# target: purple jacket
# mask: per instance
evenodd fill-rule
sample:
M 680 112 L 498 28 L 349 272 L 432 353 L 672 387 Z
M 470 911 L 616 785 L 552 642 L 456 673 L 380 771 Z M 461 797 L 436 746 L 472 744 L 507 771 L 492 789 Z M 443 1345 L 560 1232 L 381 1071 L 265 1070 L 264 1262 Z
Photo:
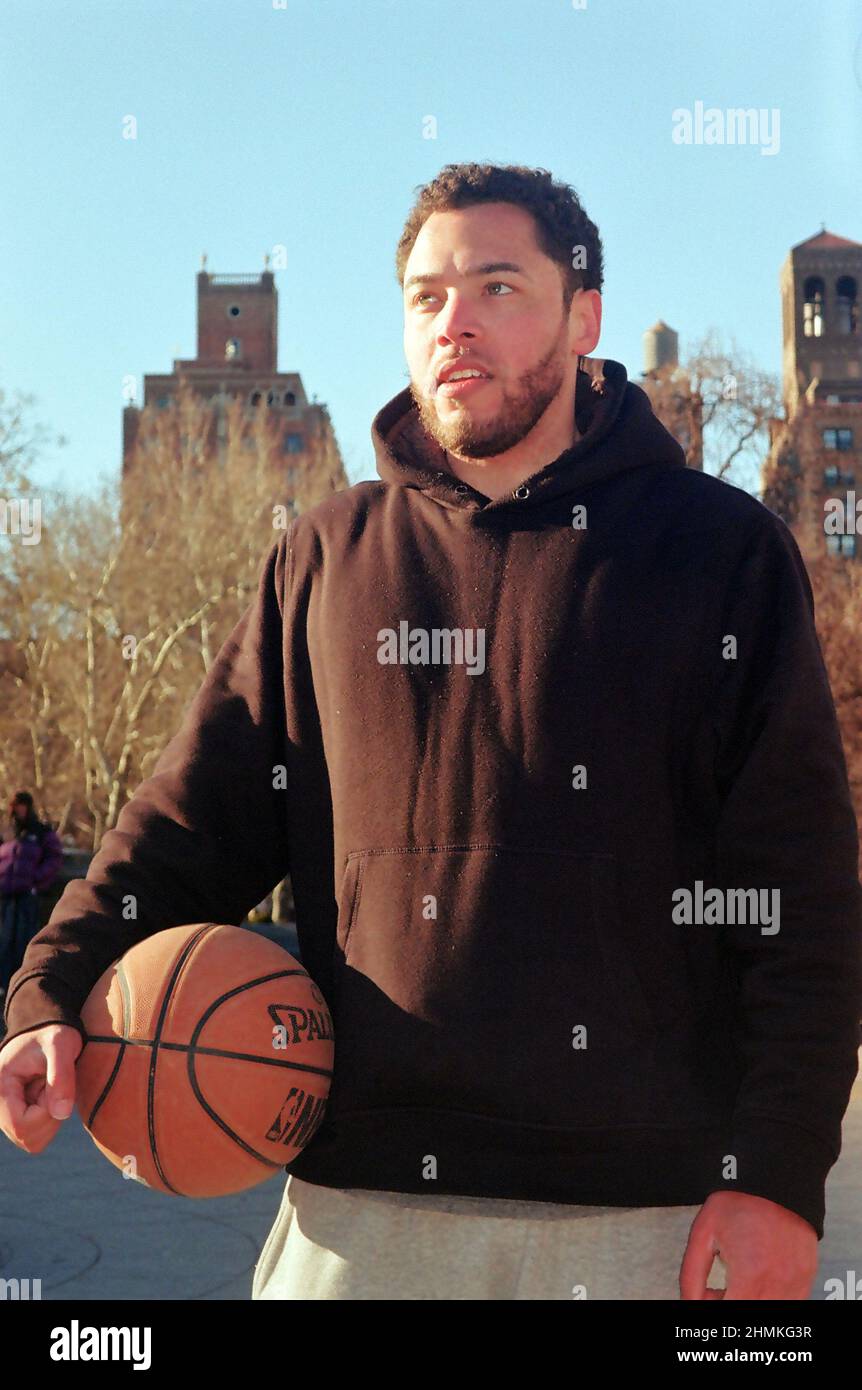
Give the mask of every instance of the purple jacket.
M 25 827 L 16 838 L 0 843 L 0 894 L 28 892 L 35 888 L 38 892 L 48 888 L 56 878 L 62 862 L 62 844 L 55 830 L 46 829 L 40 845 L 35 826 L 31 824 Z

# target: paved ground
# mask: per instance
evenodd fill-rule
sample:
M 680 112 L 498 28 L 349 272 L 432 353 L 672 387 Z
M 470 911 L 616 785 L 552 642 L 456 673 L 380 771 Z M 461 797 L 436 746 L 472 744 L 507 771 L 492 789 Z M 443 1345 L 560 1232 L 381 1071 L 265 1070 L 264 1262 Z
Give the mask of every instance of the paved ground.
M 221 1300 L 250 1299 L 253 1270 L 281 1200 L 286 1174 L 280 1173 L 251 1191 L 229 1198 L 197 1200 L 165 1196 L 124 1178 L 95 1148 L 75 1112 L 43 1153 L 29 1156 L 0 1136 L 0 1278 L 42 1278 L 42 1298 L 86 1300 L 119 1299 Z M 862 1278 L 862 1078 L 857 1078 L 844 1126 L 843 1154 L 830 1174 L 827 1192 L 827 1223 L 813 1297 L 824 1299 L 824 1280 L 835 1275 L 845 1282 L 849 1270 Z M 296 954 L 295 941 L 283 937 L 285 946 Z

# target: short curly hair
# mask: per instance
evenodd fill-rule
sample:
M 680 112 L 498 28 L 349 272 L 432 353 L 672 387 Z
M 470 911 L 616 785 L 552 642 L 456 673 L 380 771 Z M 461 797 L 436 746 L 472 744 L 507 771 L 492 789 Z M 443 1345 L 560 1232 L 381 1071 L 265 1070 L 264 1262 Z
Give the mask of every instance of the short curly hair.
M 462 163 L 446 165 L 431 182 L 414 190 L 418 195 L 405 224 L 396 249 L 396 278 L 403 289 L 406 263 L 421 228 L 431 214 L 489 202 L 510 202 L 529 212 L 535 220 L 537 242 L 542 252 L 557 263 L 562 271 L 564 304 L 567 309 L 575 292 L 581 289 L 601 290 L 603 279 L 603 248 L 597 227 L 584 210 L 576 192 L 570 185 L 555 181 L 547 170 L 522 166 Z M 573 264 L 575 249 L 582 251 L 578 258 L 582 265 Z

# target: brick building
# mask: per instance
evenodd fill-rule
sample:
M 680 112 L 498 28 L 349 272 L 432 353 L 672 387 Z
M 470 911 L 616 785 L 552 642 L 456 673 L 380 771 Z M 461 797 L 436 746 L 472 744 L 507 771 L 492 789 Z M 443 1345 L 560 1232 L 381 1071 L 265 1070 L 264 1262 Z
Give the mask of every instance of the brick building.
M 783 382 L 784 418 L 770 421 L 770 451 L 763 470 L 763 501 L 792 526 L 804 555 L 828 552 L 854 562 L 862 549 L 855 531 L 855 491 L 862 500 L 862 329 L 859 316 L 859 287 L 862 280 L 862 244 L 823 230 L 791 249 L 780 272 L 783 332 Z
M 123 478 L 127 476 L 135 454 L 143 411 L 169 409 L 181 383 L 186 383 L 212 407 L 211 450 L 217 458 L 222 452 L 227 432 L 226 407 L 237 398 L 243 399 L 247 416 L 251 417 L 262 401 L 280 431 L 280 448 L 285 460 L 285 491 L 289 498 L 300 468 L 314 458 L 314 488 L 320 496 L 349 485 L 326 405 L 308 400 L 299 372 L 278 372 L 277 316 L 278 300 L 273 273 L 267 268 L 260 274 L 216 275 L 207 271 L 205 256 L 197 279 L 197 357 L 174 360 L 172 373 L 145 375 L 142 406 L 127 404 L 123 417 Z

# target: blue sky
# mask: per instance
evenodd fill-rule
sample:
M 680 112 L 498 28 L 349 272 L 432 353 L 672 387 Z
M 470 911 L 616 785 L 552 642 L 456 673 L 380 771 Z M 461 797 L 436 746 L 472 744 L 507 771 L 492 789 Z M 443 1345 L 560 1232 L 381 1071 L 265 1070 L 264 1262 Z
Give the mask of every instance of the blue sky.
M 0 387 L 36 395 L 35 417 L 70 442 L 44 451 L 35 481 L 84 491 L 120 470 L 123 377 L 170 371 L 173 358 L 195 355 L 195 278 L 204 250 L 215 273 L 256 272 L 273 245 L 287 246 L 287 268 L 279 272 L 279 369 L 301 371 L 306 390 L 329 406 L 352 482 L 376 475 L 368 430 L 375 411 L 407 384 L 394 249 L 416 189 L 449 161 L 474 160 L 542 166 L 575 187 L 602 234 L 605 251 L 604 322 L 596 356 L 620 359 L 637 380 L 643 330 L 661 316 L 680 333 L 681 349 L 713 327 L 771 371 L 780 372 L 779 268 L 789 248 L 821 228 L 862 241 L 862 4 L 849 0 L 621 0 L 433 0 L 138 0 L 51 0 L 4 0 L 0 16 L 0 145 L 4 194 L 0 233 Z M 773 156 L 752 145 L 675 145 L 671 112 L 700 102 L 717 108 L 748 107 L 780 112 L 780 145 Z M 121 138 L 127 115 L 137 119 L 137 140 Z M 422 138 L 428 115 L 438 123 L 436 139 Z

